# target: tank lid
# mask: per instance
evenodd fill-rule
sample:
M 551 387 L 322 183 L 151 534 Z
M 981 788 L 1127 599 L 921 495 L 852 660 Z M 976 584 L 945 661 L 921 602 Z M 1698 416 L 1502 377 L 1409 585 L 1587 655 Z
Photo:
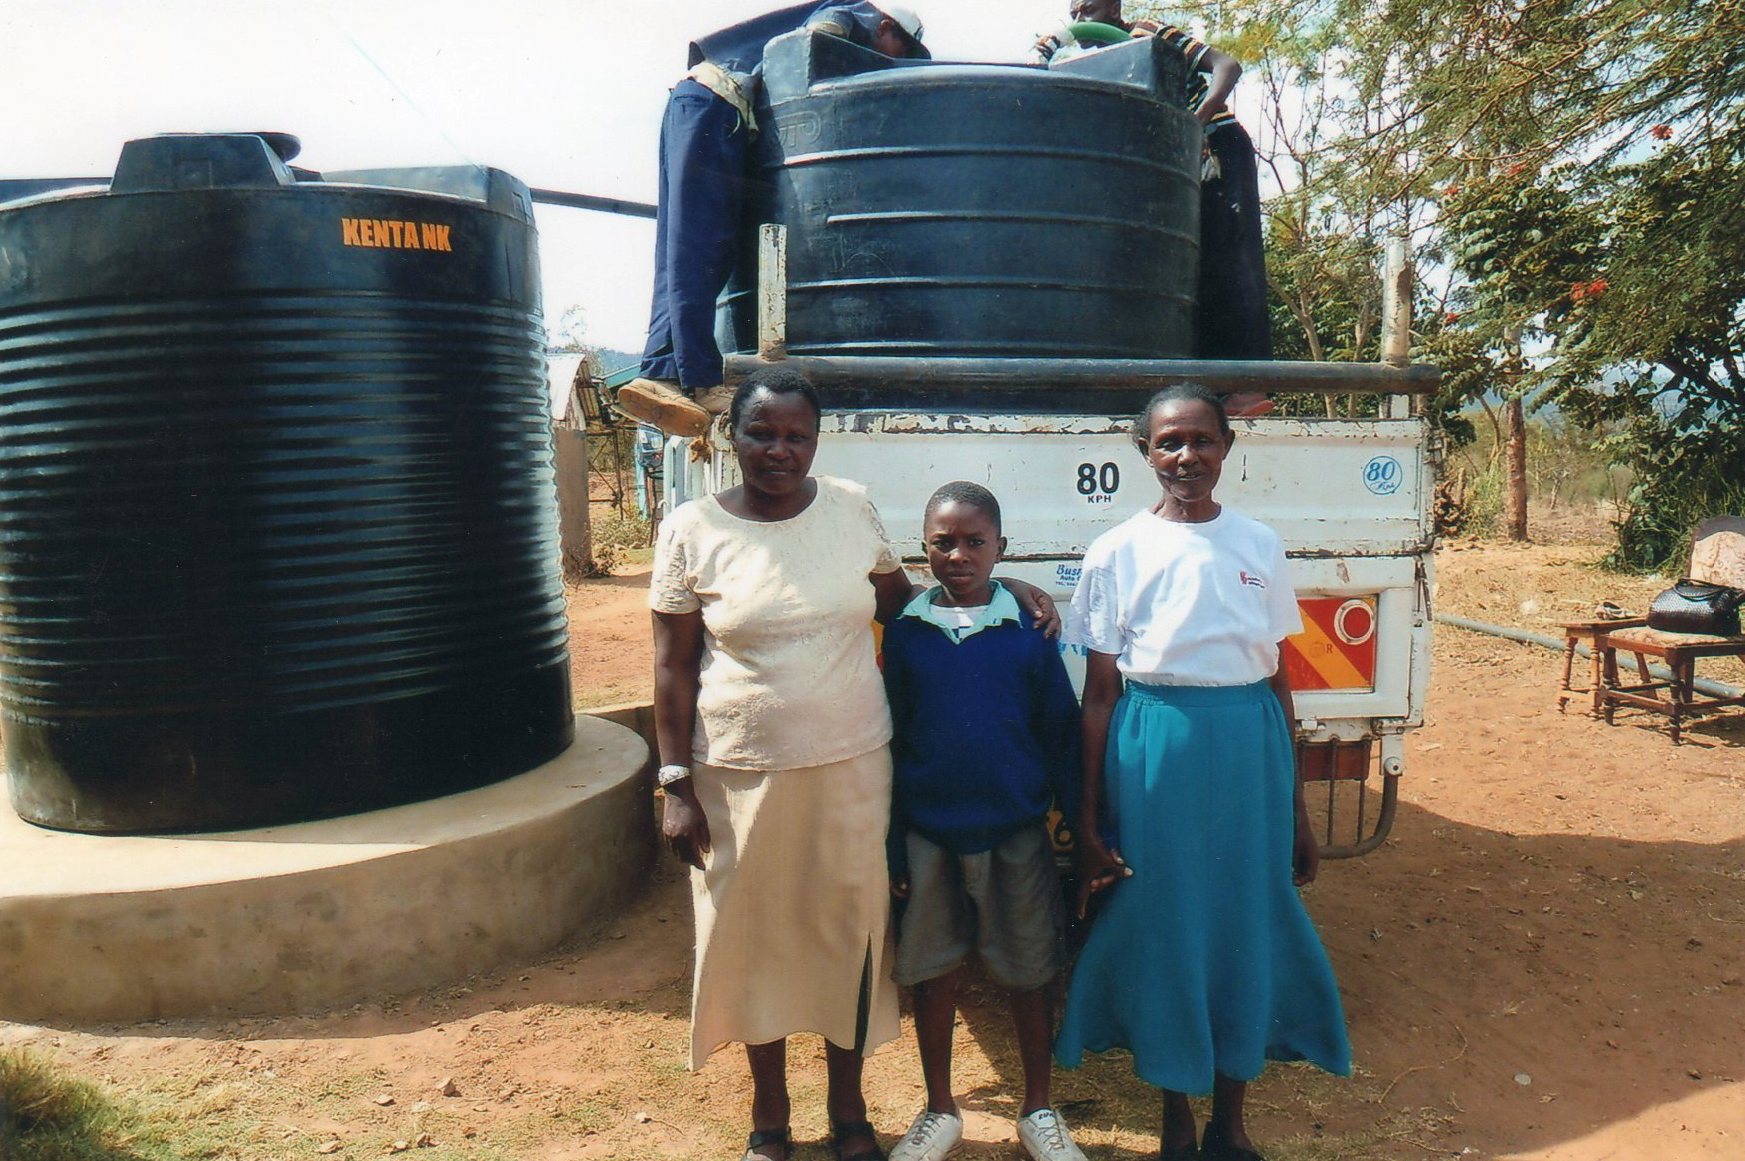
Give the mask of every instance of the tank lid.
M 297 180 L 276 147 L 288 146 L 293 157 L 300 145 L 293 135 L 274 133 L 228 133 L 224 134 L 166 134 L 127 142 L 124 146 L 110 187 L 111 193 L 161 192 L 235 188 L 268 188 L 295 185 Z
M 294 160 L 301 152 L 301 140 L 293 134 L 280 131 L 264 131 L 252 134 L 261 138 L 282 161 L 288 163 Z

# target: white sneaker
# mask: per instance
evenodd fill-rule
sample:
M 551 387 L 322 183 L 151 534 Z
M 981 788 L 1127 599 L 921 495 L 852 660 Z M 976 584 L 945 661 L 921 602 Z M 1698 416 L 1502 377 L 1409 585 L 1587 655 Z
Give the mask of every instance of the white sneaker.
M 1052 1108 L 1041 1108 L 1016 1122 L 1020 1142 L 1030 1157 L 1038 1161 L 1086 1161 L 1085 1155 L 1072 1140 L 1066 1124 Z
M 925 1108 L 914 1119 L 905 1136 L 890 1150 L 889 1161 L 941 1161 L 957 1147 L 963 1136 L 963 1121 L 960 1115 L 935 1112 Z

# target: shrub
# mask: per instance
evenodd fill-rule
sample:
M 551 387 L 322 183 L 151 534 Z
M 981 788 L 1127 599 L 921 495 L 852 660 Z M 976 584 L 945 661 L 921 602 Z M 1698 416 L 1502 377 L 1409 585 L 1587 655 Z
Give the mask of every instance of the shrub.
M 1697 438 L 1643 438 L 1639 429 L 1615 441 L 1637 470 L 1636 481 L 1629 490 L 1618 530 L 1619 545 L 1605 563 L 1619 569 L 1682 575 L 1689 559 L 1691 535 L 1697 523 L 1717 515 L 1745 514 L 1745 432 L 1713 430 Z
M 595 573 L 600 576 L 610 574 L 614 567 L 629 555 L 649 549 L 651 541 L 652 526 L 633 506 L 628 505 L 591 514 L 590 539 Z

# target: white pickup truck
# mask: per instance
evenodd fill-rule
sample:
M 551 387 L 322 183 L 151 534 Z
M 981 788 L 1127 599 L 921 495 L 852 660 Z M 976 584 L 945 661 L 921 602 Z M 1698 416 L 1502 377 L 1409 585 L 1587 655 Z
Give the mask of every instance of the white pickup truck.
M 1430 661 L 1434 446 L 1428 420 L 1412 414 L 1407 395 L 1434 389 L 1433 368 L 1290 363 L 1198 364 L 1178 361 L 861 359 L 820 356 L 790 360 L 818 384 L 827 408 L 814 471 L 864 483 L 915 575 L 926 574 L 920 541 L 923 506 L 936 486 L 958 478 L 985 484 L 1001 499 L 1009 550 L 1001 570 L 1070 598 L 1085 549 L 1096 536 L 1156 499 L 1159 487 L 1129 435 L 1133 415 L 1155 388 L 1190 378 L 1218 389 L 1355 390 L 1383 394 L 1380 419 L 1264 418 L 1234 421 L 1238 438 L 1219 485 L 1219 498 L 1276 528 L 1286 542 L 1306 629 L 1286 646 L 1299 720 L 1300 768 L 1321 823 L 1324 852 L 1333 858 L 1364 854 L 1382 842 L 1392 821 L 1407 732 L 1422 724 Z M 737 472 L 718 425 L 707 460 L 691 459 L 684 440 L 672 440 L 667 465 L 668 505 L 735 484 Z M 730 381 L 757 365 L 751 358 L 730 358 Z

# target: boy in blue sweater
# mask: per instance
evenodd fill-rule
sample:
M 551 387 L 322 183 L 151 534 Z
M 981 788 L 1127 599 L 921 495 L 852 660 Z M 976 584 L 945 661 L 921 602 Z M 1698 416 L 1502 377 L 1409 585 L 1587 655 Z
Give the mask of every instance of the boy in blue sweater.
M 1025 1078 L 1025 1095 L 1018 1122 L 1019 1141 L 1037 1161 L 1085 1161 L 1050 1102 L 1051 984 L 1062 968 L 1063 900 L 1044 817 L 1056 796 L 1072 819 L 1078 779 L 1078 707 L 1056 644 L 1033 628 L 1030 617 L 990 573 L 1004 550 L 998 501 L 986 488 L 957 481 L 935 491 L 925 510 L 924 537 L 929 564 L 939 585 L 918 595 L 883 634 L 884 675 L 893 719 L 894 792 L 891 841 L 893 892 L 909 901 L 900 924 L 895 979 L 914 990 L 914 1015 L 929 1101 L 890 1155 L 892 1161 L 939 1161 L 961 1141 L 963 1126 L 950 1086 L 956 988 L 962 964 L 973 949 L 992 978 L 1008 989 Z

